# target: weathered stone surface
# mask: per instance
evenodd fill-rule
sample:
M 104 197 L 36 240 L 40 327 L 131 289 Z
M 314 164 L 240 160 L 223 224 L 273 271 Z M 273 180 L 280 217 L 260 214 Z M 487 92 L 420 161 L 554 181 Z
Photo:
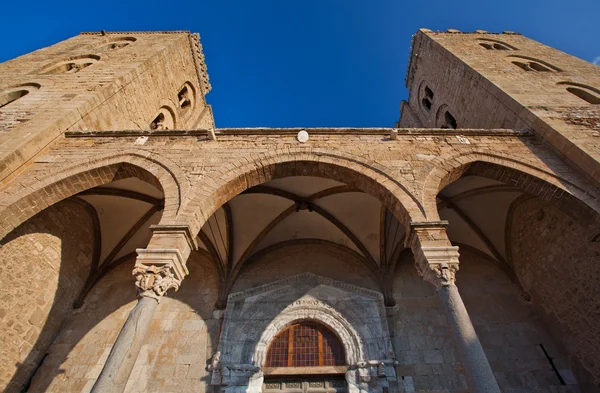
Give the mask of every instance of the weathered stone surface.
M 384 392 L 466 392 L 473 368 L 461 363 L 450 328 L 457 320 L 448 319 L 435 287 L 423 281 L 420 274 L 442 290 L 456 282 L 469 315 L 486 356 L 500 390 L 507 393 L 599 391 L 600 367 L 594 356 L 598 343 L 600 201 L 598 162 L 597 111 L 557 83 L 572 78 L 600 88 L 599 69 L 518 35 L 439 33 L 421 30 L 415 38 L 407 82 L 412 95 L 402 107 L 401 127 L 448 127 L 454 121 L 458 128 L 305 129 L 310 138 L 301 144 L 297 139 L 300 129 L 217 129 L 204 96 L 210 88 L 197 37 L 186 32 L 84 34 L 0 65 L 0 93 L 26 88 L 30 92 L 0 109 L 0 322 L 2 330 L 0 386 L 10 393 L 25 390 L 30 376 L 29 392 L 90 392 L 107 361 L 133 364 L 122 377 L 116 391 L 143 392 L 215 391 L 225 379 L 229 390 L 261 390 L 261 357 L 273 336 L 289 321 L 323 317 L 347 342 L 349 388 Z M 382 241 L 383 260 L 366 264 L 359 252 L 314 240 L 276 246 L 243 265 L 234 266 L 228 248 L 221 261 L 200 245 L 199 231 L 218 209 L 242 192 L 268 181 L 292 176 L 312 176 L 336 181 L 375 197 L 399 222 L 397 249 L 388 251 Z M 155 313 L 144 310 L 140 320 L 149 320 L 148 333 L 138 329 L 137 348 L 125 363 L 110 351 L 136 301 L 133 258 L 124 258 L 101 275 L 92 275 L 103 240 L 80 192 L 102 189 L 122 181 L 157 192 L 155 196 L 124 193 L 160 211 L 141 251 L 136 270 L 138 288 L 160 300 Z M 562 71 L 537 74 L 522 70 L 505 58 L 517 54 L 539 59 L 550 57 Z M 419 223 L 437 223 L 447 219 L 457 238 L 446 237 L 446 230 L 431 230 L 418 243 L 405 236 Z M 519 49 L 490 51 L 480 45 L 483 39 L 498 39 Z M 456 207 L 473 204 L 480 214 L 475 220 Z M 465 204 L 443 194 L 453 187 Z M 333 315 L 349 322 L 346 329 L 331 321 Z M 309 211 L 312 202 L 302 199 L 296 208 Z M 242 291 L 245 295 L 226 302 L 227 294 Z M 431 100 L 430 112 L 423 108 L 423 93 Z M 229 361 L 229 374 L 215 375 Z M 277 288 L 248 295 L 261 286 Z M 480 182 L 483 186 L 470 190 L 467 182 Z M 517 196 L 507 202 L 500 196 L 512 193 Z M 77 297 L 79 309 L 70 309 Z M 248 349 L 259 344 L 262 352 Z

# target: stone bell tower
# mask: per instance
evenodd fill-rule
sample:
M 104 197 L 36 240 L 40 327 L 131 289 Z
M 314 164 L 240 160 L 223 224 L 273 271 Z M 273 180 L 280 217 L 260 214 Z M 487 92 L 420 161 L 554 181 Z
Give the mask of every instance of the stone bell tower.
M 444 32 L 433 32 L 428 29 L 420 29 L 413 38 L 412 51 L 406 78 L 406 85 L 410 92 L 408 101 L 401 104 L 401 117 L 397 127 L 489 128 L 530 128 L 571 164 L 596 182 L 600 179 L 600 90 L 600 67 L 513 32 L 493 34 L 480 30 L 470 34 L 451 29 Z
M 211 107 L 206 104 L 205 96 L 211 89 L 198 35 L 183 31 L 108 33 L 103 31 L 98 33 L 84 33 L 51 46 L 0 64 L 0 127 L 0 185 L 5 185 L 43 153 L 51 142 L 67 131 L 93 130 L 97 131 L 130 129 L 167 130 L 191 128 L 212 128 L 214 123 Z

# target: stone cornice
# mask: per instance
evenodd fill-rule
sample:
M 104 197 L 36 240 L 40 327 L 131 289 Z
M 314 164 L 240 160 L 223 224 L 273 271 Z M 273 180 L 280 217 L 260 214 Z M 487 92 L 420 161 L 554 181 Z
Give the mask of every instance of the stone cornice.
M 389 137 L 391 131 L 396 131 L 398 137 L 425 136 L 483 136 L 506 137 L 530 137 L 534 135 L 533 131 L 526 129 L 522 130 L 500 129 L 444 129 L 422 128 L 308 128 L 218 128 L 213 130 L 216 136 L 222 136 L 287 135 L 294 136 L 303 129 L 311 135 L 368 135 Z M 187 136 L 194 137 L 208 137 L 211 130 L 202 129 L 194 130 L 124 130 L 102 131 L 70 131 L 65 133 L 66 137 L 72 138 L 133 137 L 165 137 Z

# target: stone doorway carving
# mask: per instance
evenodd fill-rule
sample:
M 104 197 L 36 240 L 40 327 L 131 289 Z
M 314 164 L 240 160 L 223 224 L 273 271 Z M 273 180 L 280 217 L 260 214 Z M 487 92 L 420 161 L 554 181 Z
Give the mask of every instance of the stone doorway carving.
M 330 376 L 317 376 L 295 377 L 289 377 L 285 378 L 279 377 L 265 377 L 262 393 L 346 393 L 346 383 L 344 375 L 332 375 Z
M 218 349 L 209 368 L 212 372 L 211 384 L 226 393 L 241 392 L 258 393 L 263 390 L 266 354 L 270 344 L 279 333 L 298 321 L 313 321 L 324 326 L 336 334 L 343 346 L 345 357 L 344 375 L 348 392 L 382 392 L 396 379 L 394 354 L 387 325 L 382 293 L 311 274 L 306 273 L 229 295 Z

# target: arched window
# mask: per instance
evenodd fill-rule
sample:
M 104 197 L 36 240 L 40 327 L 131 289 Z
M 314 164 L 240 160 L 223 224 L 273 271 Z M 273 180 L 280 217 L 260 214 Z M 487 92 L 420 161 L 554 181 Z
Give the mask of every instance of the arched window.
M 266 358 L 265 367 L 308 367 L 331 366 L 341 366 L 345 365 L 345 356 L 343 347 L 336 335 L 323 325 L 310 321 L 304 321 L 292 325 L 279 333 L 273 340 L 268 350 Z
M 152 121 L 150 123 L 150 129 L 155 130 L 168 130 L 175 129 L 176 124 L 175 120 L 175 116 L 172 109 L 166 106 L 162 106 L 159 110 Z
M 137 40 L 136 38 L 132 37 L 120 37 L 122 38 L 117 38 L 112 40 L 108 43 L 101 46 L 98 50 L 103 51 L 111 51 L 121 49 L 129 45 Z
M 520 68 L 525 71 L 546 72 L 561 72 L 561 69 L 546 62 L 538 59 L 522 56 L 509 56 L 508 58 L 512 63 Z
M 25 96 L 30 93 L 30 91 L 39 89 L 40 86 L 37 84 L 23 84 L 25 85 L 16 86 L 12 88 L 0 92 L 0 109 L 19 99 Z
M 433 91 L 428 87 L 430 86 L 425 85 L 421 93 L 422 99 L 421 98 L 421 103 L 426 112 L 430 112 L 431 109 L 433 105 L 433 101 L 434 95 Z
M 451 112 L 446 111 L 444 115 L 444 121 L 440 128 L 447 129 L 456 129 L 457 127 L 457 123 L 455 119 L 450 113 Z
M 513 46 L 502 41 L 492 39 L 482 38 L 477 39 L 480 41 L 483 41 L 479 44 L 486 49 L 489 50 L 502 50 L 507 51 L 514 50 L 518 50 L 517 48 Z
M 567 91 L 590 104 L 596 105 L 600 105 L 600 90 L 592 87 L 577 83 L 569 82 L 559 82 L 558 85 L 565 85 Z
M 86 68 L 100 60 L 100 57 L 95 55 L 87 55 L 65 60 L 60 62 L 49 66 L 44 69 L 43 73 L 50 74 L 76 73 Z

